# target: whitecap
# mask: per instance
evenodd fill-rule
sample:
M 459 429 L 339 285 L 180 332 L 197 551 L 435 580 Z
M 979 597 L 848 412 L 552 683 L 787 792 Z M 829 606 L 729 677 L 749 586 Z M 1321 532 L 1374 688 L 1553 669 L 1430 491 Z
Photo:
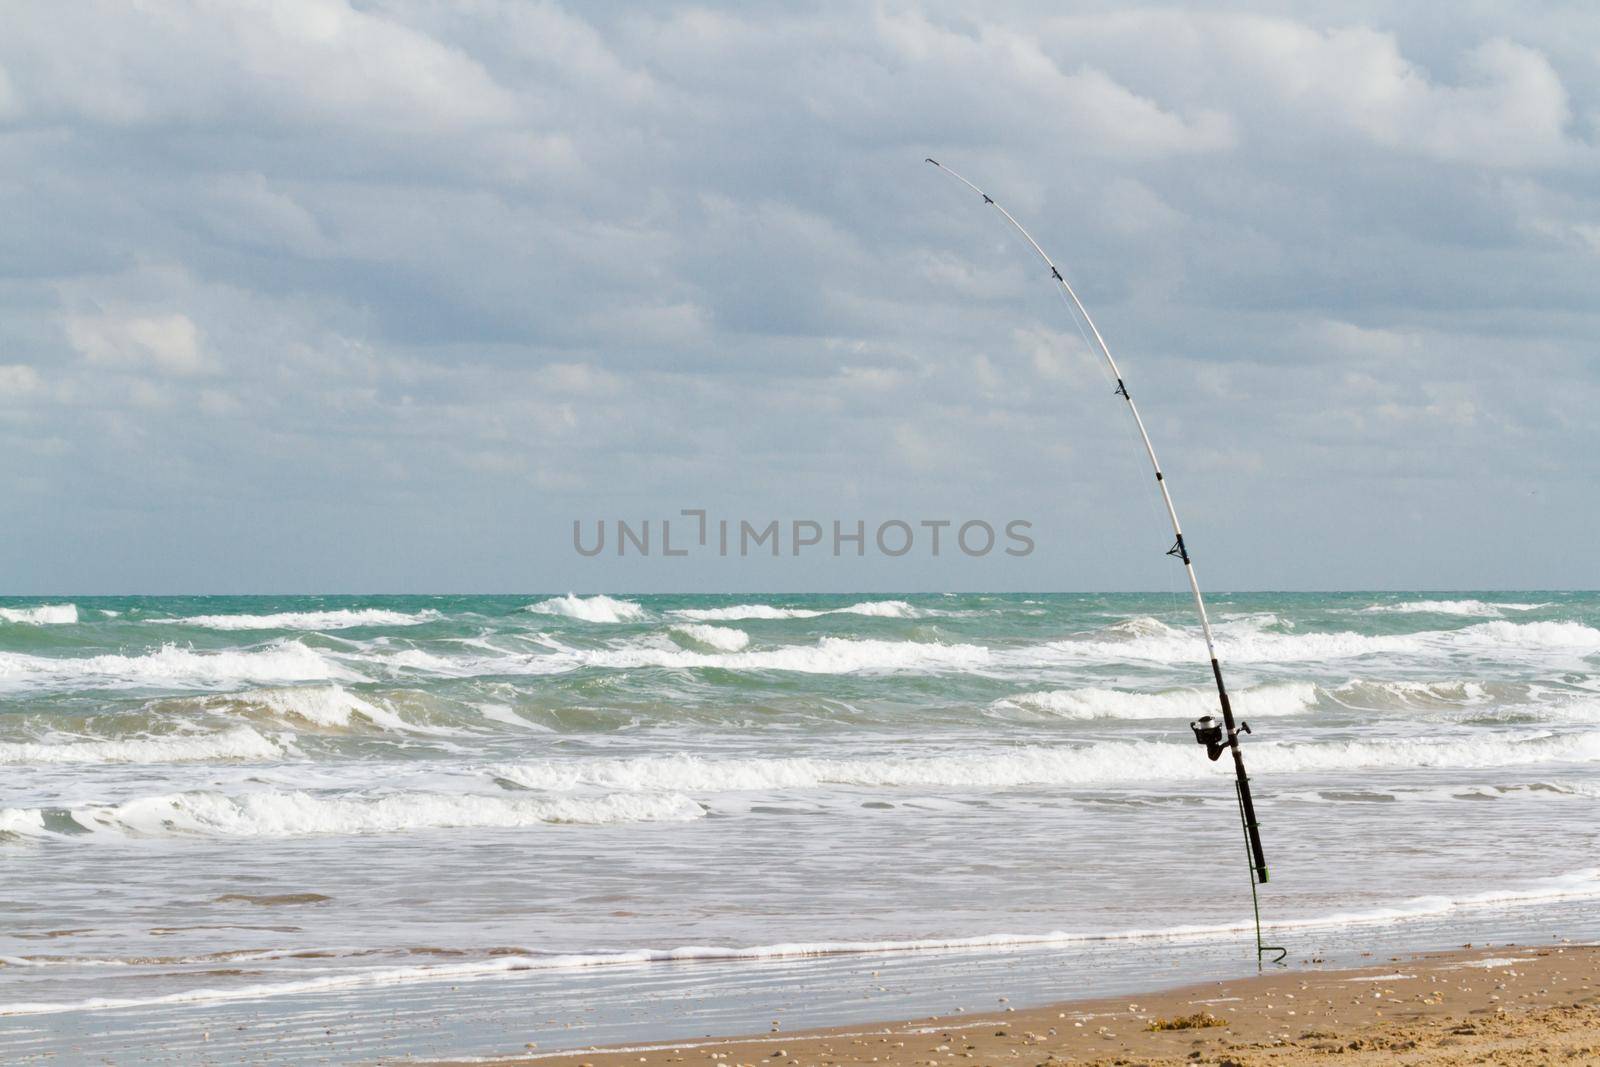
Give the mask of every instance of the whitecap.
M 1151 616 L 1139 616 L 1120 621 L 1105 627 L 1104 632 L 1128 638 L 1155 637 L 1168 637 L 1181 632 Z
M 675 609 L 671 614 L 687 619 L 707 621 L 781 620 L 815 618 L 824 615 L 823 611 L 793 608 L 784 608 L 761 604 L 745 604 L 716 608 L 694 609 Z
M 1286 634 L 1265 632 L 1235 632 L 1216 635 L 1217 654 L 1225 661 L 1252 663 L 1314 662 L 1384 653 L 1446 653 L 1458 650 L 1521 653 L 1555 651 L 1600 652 L 1600 630 L 1575 622 L 1543 622 L 1517 623 L 1500 620 L 1466 626 L 1457 630 L 1425 631 L 1407 634 L 1371 635 L 1352 632 Z M 1054 642 L 1008 655 L 1009 661 L 1038 662 L 1038 652 L 1046 650 L 1073 657 L 1106 660 L 1132 658 L 1167 663 L 1191 661 L 1205 652 L 1198 631 L 1176 631 L 1170 635 L 1149 635 L 1123 641 L 1075 640 Z
M 1505 611 L 1530 611 L 1548 607 L 1549 603 L 1528 603 L 1488 602 L 1476 599 L 1459 599 L 1455 600 L 1425 600 L 1373 605 L 1361 610 L 1370 613 L 1418 613 L 1449 614 L 1473 617 L 1499 617 Z
M 910 787 L 929 789 L 999 789 L 1035 786 L 1066 786 L 1139 781 L 1196 781 L 1231 776 L 1232 767 L 1195 758 L 1194 745 L 1130 740 L 1072 747 L 1026 746 L 1004 750 L 936 755 L 837 758 L 805 757 L 710 759 L 687 755 L 605 758 L 581 761 L 539 760 L 497 764 L 487 769 L 491 775 L 531 789 L 557 791 L 596 788 L 645 792 L 667 790 L 695 793 L 750 792 L 839 786 Z M 1600 732 L 1555 735 L 1495 736 L 1469 740 L 1362 741 L 1307 743 L 1257 742 L 1250 746 L 1251 770 L 1286 774 L 1392 768 L 1480 768 L 1600 760 Z
M 609 667 L 720 668 L 730 670 L 764 670 L 822 674 L 841 674 L 977 668 L 990 660 L 988 648 L 966 644 L 824 637 L 812 645 L 793 645 L 755 651 L 716 654 L 656 648 L 644 645 L 598 650 L 574 650 L 548 659 L 568 658 L 574 666 Z
M 190 626 L 228 631 L 243 630 L 332 630 L 359 627 L 389 627 L 421 625 L 441 618 L 439 611 L 428 609 L 415 613 L 370 608 L 354 610 L 347 609 L 266 614 L 219 614 L 163 619 L 148 619 L 146 623 Z
M 1090 687 L 1078 689 L 1031 692 L 1001 699 L 990 706 L 992 710 L 1020 709 L 1043 712 L 1055 717 L 1079 720 L 1104 719 L 1165 719 L 1182 720 L 1218 712 L 1217 695 L 1214 689 L 1200 688 L 1146 693 Z M 1236 715 L 1258 717 L 1299 714 L 1316 704 L 1320 693 L 1311 683 L 1282 683 L 1250 687 L 1230 693 L 1232 705 Z
M 22 608 L 8 608 L 0 607 L 0 620 L 19 624 L 38 625 L 65 625 L 76 624 L 79 620 L 78 611 L 75 603 L 41 605 Z
M 739 629 L 699 624 L 683 624 L 671 627 L 671 632 L 684 638 L 693 643 L 721 652 L 738 652 L 747 647 L 750 641 L 749 634 Z
M 253 650 L 196 651 L 171 644 L 141 655 L 109 654 L 77 658 L 58 658 L 0 651 L 0 685 L 54 688 L 122 688 L 150 686 L 206 689 L 246 683 L 334 680 L 349 674 L 308 646 L 295 641 L 282 641 Z
M 918 618 L 922 613 L 906 601 L 893 600 L 889 601 L 865 602 L 834 610 L 829 614 L 852 614 L 873 617 L 900 618 Z
M 736 652 L 709 652 L 676 647 L 658 636 L 607 648 L 585 649 L 565 647 L 552 640 L 547 642 L 548 654 L 442 657 L 415 649 L 380 657 L 363 657 L 361 662 L 391 669 L 399 668 L 453 677 L 479 677 L 489 675 L 537 675 L 560 674 L 587 668 L 620 669 L 719 669 L 735 671 L 782 671 L 817 674 L 882 673 L 979 669 L 991 661 L 990 650 L 978 645 L 824 637 L 816 643 Z
M 779 620 L 820 618 L 824 616 L 844 614 L 885 618 L 914 618 L 929 614 L 944 614 L 940 612 L 922 612 L 906 601 L 891 600 L 887 601 L 866 601 L 840 608 L 826 609 L 813 609 L 775 606 L 763 604 L 744 604 L 713 608 L 693 609 L 676 609 L 671 613 L 679 617 L 700 621 Z
M 228 695 L 227 702 L 262 708 L 277 718 L 288 720 L 290 724 L 310 725 L 327 728 L 348 728 L 360 722 L 384 729 L 401 732 L 418 729 L 405 721 L 393 711 L 349 692 L 338 685 L 296 687 L 249 691 Z
M 282 747 L 247 725 L 219 733 L 151 736 L 122 739 L 65 739 L 54 741 L 0 743 L 0 764 L 103 764 L 118 763 L 151 764 L 200 761 L 237 760 L 248 761 L 280 758 L 285 754 Z
M 586 597 L 569 594 L 564 596 L 551 598 L 528 606 L 522 610 L 535 613 L 556 615 L 583 621 L 598 623 L 615 623 L 638 620 L 646 613 L 640 604 L 617 599 L 602 594 Z

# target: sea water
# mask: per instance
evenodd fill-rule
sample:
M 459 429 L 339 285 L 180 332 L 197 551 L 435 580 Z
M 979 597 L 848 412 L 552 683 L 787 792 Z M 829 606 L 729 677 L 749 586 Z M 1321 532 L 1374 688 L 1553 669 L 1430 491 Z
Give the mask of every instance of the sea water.
M 60 1052 L 138 1060 L 477 1054 L 757 1028 L 994 1006 L 996 988 L 1021 1000 L 1097 994 L 1255 967 L 1252 906 L 1230 761 L 1208 762 L 1187 724 L 1218 705 L 1190 604 L 1170 595 L 540 596 L 9 598 L 0 605 L 0 1052 L 9 1061 Z M 1260 889 L 1266 940 L 1291 948 L 1292 961 L 1519 936 L 1593 938 L 1600 926 L 1600 596 L 1590 593 L 1219 594 L 1212 602 L 1219 652 L 1240 719 L 1272 881 Z

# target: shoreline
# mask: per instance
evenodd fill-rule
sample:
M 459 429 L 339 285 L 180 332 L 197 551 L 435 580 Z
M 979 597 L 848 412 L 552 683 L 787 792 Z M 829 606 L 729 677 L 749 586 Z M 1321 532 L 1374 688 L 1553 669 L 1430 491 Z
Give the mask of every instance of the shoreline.
M 1241 979 L 1202 982 L 1138 995 L 1069 1000 L 1037 1007 L 1014 1008 L 999 996 L 992 1010 L 786 1032 L 775 1026 L 765 1034 L 635 1043 L 608 1047 L 431 1061 L 438 1067 L 464 1064 L 617 1067 L 647 1064 L 702 1063 L 719 1067 L 825 1064 L 891 1067 L 951 1063 L 1206 1065 L 1246 1067 L 1336 1062 L 1341 1065 L 1414 1064 L 1430 1067 L 1474 1063 L 1505 1065 L 1600 1064 L 1600 944 L 1555 943 L 1485 945 L 1381 957 L 1358 967 L 1271 970 Z

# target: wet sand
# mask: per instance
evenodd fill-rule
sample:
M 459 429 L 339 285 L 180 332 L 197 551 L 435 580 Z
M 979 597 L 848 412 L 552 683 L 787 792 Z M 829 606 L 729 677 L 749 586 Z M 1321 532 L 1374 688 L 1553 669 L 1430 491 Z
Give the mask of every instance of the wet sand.
M 1259 977 L 1197 985 L 1141 996 L 1069 1002 L 1041 1008 L 1014 1009 L 1001 998 L 956 1014 L 886 1024 L 786 1033 L 777 1027 L 763 1035 L 548 1053 L 536 1049 L 494 1062 L 549 1067 L 634 1067 L 639 1064 L 772 1065 L 927 1065 L 985 1063 L 1247 1067 L 1308 1064 L 1369 1065 L 1600 1065 L 1600 945 L 1553 944 L 1533 946 L 1497 945 L 1374 960 L 1369 967 L 1323 971 L 1311 960 L 1297 968 L 1271 969 Z

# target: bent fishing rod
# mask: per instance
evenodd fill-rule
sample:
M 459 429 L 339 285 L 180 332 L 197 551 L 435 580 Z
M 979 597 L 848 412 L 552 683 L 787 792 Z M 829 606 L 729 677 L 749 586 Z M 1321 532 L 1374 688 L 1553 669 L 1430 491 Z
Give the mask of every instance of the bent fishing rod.
M 930 157 L 926 161 L 963 184 L 994 209 L 1017 231 L 1045 264 L 1051 276 L 1089 330 L 1095 345 L 1116 382 L 1115 394 L 1124 400 L 1142 441 L 1176 540 L 1166 554 L 1181 560 L 1193 596 L 1219 698 L 1222 722 L 1219 726 L 1209 715 L 1189 724 L 1198 742 L 1206 747 L 1208 757 L 1215 762 L 1225 750 L 1231 753 L 1236 775 L 1236 790 L 1252 876 L 1251 885 L 1253 902 L 1256 884 L 1270 880 L 1238 735 L 1251 732 L 1247 723 L 1236 722 L 1220 666 L 1208 614 L 1166 479 L 1162 471 L 1149 434 L 1113 356 L 1088 311 L 1069 282 L 1039 244 L 1010 212 L 968 179 Z M 1263 949 L 1277 948 L 1260 944 L 1259 904 L 1256 908 L 1258 960 Z

